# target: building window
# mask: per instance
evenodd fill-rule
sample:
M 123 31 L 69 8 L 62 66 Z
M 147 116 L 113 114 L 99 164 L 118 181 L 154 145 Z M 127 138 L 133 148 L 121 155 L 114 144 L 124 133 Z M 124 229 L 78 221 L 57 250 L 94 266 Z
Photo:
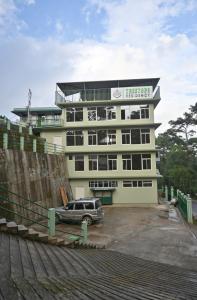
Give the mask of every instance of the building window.
M 150 143 L 150 129 L 125 129 L 121 131 L 122 135 L 122 144 L 146 144 Z
M 129 129 L 125 130 L 123 130 L 121 131 L 122 135 L 122 144 L 130 144 L 131 142 L 131 134 Z
M 117 155 L 111 154 L 107 155 L 103 154 L 102 155 L 98 155 L 92 154 L 94 155 L 89 155 L 89 170 L 109 170 L 116 170 L 117 168 Z
M 152 181 L 150 180 L 124 180 L 123 183 L 123 187 L 130 187 L 134 188 L 138 187 L 142 188 L 140 187 L 152 187 Z
M 122 157 L 123 170 L 140 170 L 151 169 L 151 155 L 149 154 L 123 154 Z
M 75 171 L 84 171 L 84 155 L 75 155 Z
M 143 169 L 151 169 L 151 155 L 149 154 L 142 154 L 142 163 Z
M 117 181 L 100 180 L 95 180 L 97 181 L 89 181 L 89 187 L 97 188 L 102 187 L 102 188 L 107 187 L 105 188 L 112 187 L 117 187 L 118 185 Z
M 94 130 L 88 130 L 88 145 L 97 145 L 97 132 Z
M 141 129 L 141 143 L 144 144 L 150 143 L 150 129 Z
M 88 120 L 91 121 L 98 120 L 96 121 L 111 120 L 116 119 L 116 107 L 112 106 L 101 106 L 97 107 L 88 107 Z
M 131 155 L 129 154 L 123 154 L 122 157 L 123 166 L 123 170 L 131 170 L 132 168 L 131 159 Z
M 88 145 L 109 145 L 116 144 L 116 130 L 89 130 L 88 133 Z
M 83 131 L 81 130 L 69 130 L 68 132 L 67 130 L 66 136 L 67 146 L 78 146 L 83 145 Z
M 125 106 L 121 106 L 121 118 L 122 120 L 135 119 L 148 119 L 149 117 L 149 106 L 147 105 L 127 105 Z
M 141 170 L 142 168 L 141 158 L 141 154 L 132 154 L 132 170 Z
M 83 121 L 83 108 L 67 108 L 66 112 L 66 116 L 67 122 L 72 122 Z

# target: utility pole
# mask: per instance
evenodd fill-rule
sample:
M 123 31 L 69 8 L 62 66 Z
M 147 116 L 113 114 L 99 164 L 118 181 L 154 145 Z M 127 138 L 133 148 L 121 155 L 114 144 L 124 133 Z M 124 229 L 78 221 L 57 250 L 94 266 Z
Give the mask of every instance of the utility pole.
M 27 114 L 27 123 L 30 127 L 31 125 L 31 114 L 30 113 L 31 103 L 32 93 L 30 88 L 28 91 L 28 99 Z

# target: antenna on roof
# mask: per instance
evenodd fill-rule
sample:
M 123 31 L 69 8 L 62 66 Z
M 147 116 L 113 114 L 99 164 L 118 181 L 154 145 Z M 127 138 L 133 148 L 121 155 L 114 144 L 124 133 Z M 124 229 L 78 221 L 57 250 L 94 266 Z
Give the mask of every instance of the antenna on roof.
M 32 92 L 30 88 L 28 91 L 28 99 L 27 114 L 27 123 L 30 127 L 31 123 L 31 116 L 30 112 L 31 104 Z

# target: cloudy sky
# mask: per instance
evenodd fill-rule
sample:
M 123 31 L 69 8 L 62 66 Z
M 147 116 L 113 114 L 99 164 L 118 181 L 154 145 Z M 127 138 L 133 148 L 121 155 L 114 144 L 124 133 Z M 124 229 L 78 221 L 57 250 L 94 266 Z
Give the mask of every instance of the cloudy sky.
M 19 107 L 27 105 L 27 98 L 28 88 L 32 89 L 32 106 L 54 106 L 54 94 L 56 82 L 72 81 L 116 79 L 156 77 L 160 77 L 161 96 L 162 100 L 155 111 L 156 121 L 164 123 L 159 131 L 166 129 L 168 121 L 179 116 L 197 101 L 197 0 L 61 0 L 0 0 L 0 84 L 1 88 L 0 101 L 0 114 L 5 114 L 13 120 L 15 116 L 9 113 L 13 107 Z

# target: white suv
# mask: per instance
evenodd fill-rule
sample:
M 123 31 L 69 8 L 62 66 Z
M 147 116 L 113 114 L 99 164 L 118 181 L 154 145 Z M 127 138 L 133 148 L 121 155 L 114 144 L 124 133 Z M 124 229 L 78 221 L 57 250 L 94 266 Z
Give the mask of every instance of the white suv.
M 74 201 L 70 201 L 64 208 L 64 206 L 56 208 L 56 221 L 57 223 L 63 221 L 82 221 L 86 220 L 88 225 L 91 225 L 93 222 L 102 220 L 104 216 L 104 211 L 103 213 L 102 205 L 99 198 L 81 198 L 79 199 Z

